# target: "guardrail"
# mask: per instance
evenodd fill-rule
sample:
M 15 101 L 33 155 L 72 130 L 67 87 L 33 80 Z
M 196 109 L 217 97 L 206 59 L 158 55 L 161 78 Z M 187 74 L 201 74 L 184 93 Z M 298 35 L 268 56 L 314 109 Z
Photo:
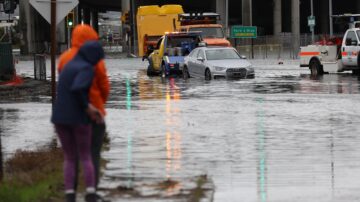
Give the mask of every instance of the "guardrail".
M 300 50 L 294 46 L 294 42 L 296 39 L 294 35 L 286 33 L 278 36 L 261 36 L 254 39 L 237 39 L 236 42 L 233 38 L 231 41 L 234 46 L 238 50 L 240 54 L 247 56 L 248 58 L 261 59 L 298 59 L 298 55 Z M 311 34 L 302 34 L 299 39 L 300 46 L 304 46 L 308 45 L 312 43 Z M 315 42 L 320 41 L 323 37 L 323 35 L 315 35 Z

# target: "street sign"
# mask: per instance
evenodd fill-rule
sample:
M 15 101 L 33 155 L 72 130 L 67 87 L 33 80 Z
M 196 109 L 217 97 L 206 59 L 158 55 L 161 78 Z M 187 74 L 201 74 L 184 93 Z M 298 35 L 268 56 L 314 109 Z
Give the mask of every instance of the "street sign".
M 255 26 L 232 26 L 231 29 L 231 38 L 257 38 L 257 27 Z
M 57 4 L 56 8 L 56 15 L 57 13 L 56 20 L 56 24 L 59 24 L 68 14 L 72 9 L 78 5 L 78 0 L 56 0 Z M 51 0 L 29 0 L 30 4 L 44 17 L 51 25 Z
M 313 27 L 316 25 L 315 16 L 308 16 L 308 26 Z

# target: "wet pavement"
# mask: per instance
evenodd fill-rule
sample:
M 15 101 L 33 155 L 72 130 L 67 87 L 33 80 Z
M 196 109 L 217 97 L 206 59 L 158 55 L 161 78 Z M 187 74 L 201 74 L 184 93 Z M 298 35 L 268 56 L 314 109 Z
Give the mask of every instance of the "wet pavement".
M 360 130 L 360 78 L 351 74 L 331 74 L 318 78 L 311 78 L 307 69 L 299 69 L 297 61 L 285 61 L 285 65 L 277 65 L 277 61 L 254 60 L 256 79 L 240 80 L 219 80 L 205 81 L 198 79 L 183 80 L 179 78 L 162 79 L 158 77 L 147 77 L 145 69 L 147 64 L 139 59 L 108 59 L 107 64 L 112 86 L 110 99 L 107 105 L 107 128 L 110 140 L 109 149 L 103 153 L 104 160 L 108 160 L 100 186 L 104 188 L 127 187 L 136 187 L 144 197 L 154 195 L 154 189 L 149 189 L 147 185 L 152 185 L 169 179 L 180 182 L 164 193 L 171 195 L 190 186 L 192 177 L 206 175 L 212 180 L 215 187 L 214 201 L 219 202 L 235 201 L 256 202 L 302 202 L 309 201 L 323 202 L 360 201 L 359 185 L 360 165 L 358 159 L 360 152 L 358 134 Z M 50 144 L 54 141 L 55 135 L 49 121 L 50 110 L 47 96 L 37 102 L 0 104 L 0 130 L 2 150 L 5 160 L 17 149 L 31 149 Z M 20 62 L 17 72 L 31 76 L 31 62 Z M 127 201 L 126 197 L 117 201 Z

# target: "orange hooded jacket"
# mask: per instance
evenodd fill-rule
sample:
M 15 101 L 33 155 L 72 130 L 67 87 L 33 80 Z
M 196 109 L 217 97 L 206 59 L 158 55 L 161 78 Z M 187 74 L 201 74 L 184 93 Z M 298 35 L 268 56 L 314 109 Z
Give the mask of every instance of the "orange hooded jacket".
M 95 67 L 95 75 L 90 89 L 89 96 L 90 103 L 92 104 L 104 115 L 106 114 L 104 106 L 108 98 L 110 89 L 110 85 L 107 74 L 104 60 L 101 60 Z M 89 25 L 81 24 L 82 25 L 77 25 L 74 29 L 72 33 L 72 47 L 62 54 L 60 57 L 58 65 L 58 72 L 60 73 L 64 66 L 71 60 L 72 60 L 77 53 L 80 47 L 86 42 L 92 40 L 98 40 L 99 37 L 95 30 Z

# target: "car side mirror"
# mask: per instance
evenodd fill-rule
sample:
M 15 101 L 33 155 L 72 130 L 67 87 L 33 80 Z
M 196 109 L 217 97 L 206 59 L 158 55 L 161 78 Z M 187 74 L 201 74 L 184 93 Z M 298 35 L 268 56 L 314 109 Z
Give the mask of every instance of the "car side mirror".
M 199 42 L 198 45 L 200 47 L 206 47 L 207 45 L 207 43 L 203 41 L 201 42 Z
M 248 58 L 244 55 L 240 55 L 240 58 L 242 59 L 246 59 Z
M 205 59 L 201 57 L 198 57 L 197 60 L 203 62 L 204 62 Z

